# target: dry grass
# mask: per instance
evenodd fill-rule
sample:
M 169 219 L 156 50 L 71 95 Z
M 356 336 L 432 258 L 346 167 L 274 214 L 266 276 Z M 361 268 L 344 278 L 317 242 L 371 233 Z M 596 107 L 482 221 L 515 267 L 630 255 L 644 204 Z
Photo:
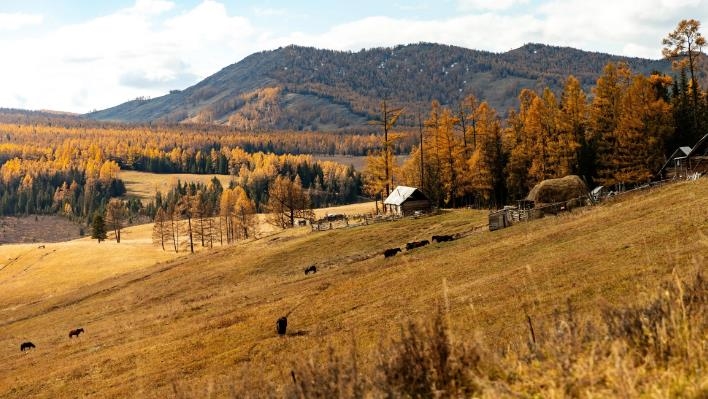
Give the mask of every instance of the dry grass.
M 81 237 L 80 233 L 83 228 L 85 234 L 86 230 L 81 224 L 71 221 L 65 217 L 52 215 L 31 215 L 33 216 L 4 217 L 0 217 L 0 244 L 17 243 L 56 242 L 62 242 Z
M 165 252 L 152 244 L 151 237 L 152 224 L 129 227 L 123 230 L 120 245 L 111 239 L 99 243 L 89 238 L 57 243 L 44 242 L 0 246 L 0 282 L 3 288 L 0 298 L 0 320 L 12 320 L 18 309 L 36 304 L 60 294 L 79 291 L 85 286 L 110 278 L 141 270 L 158 262 L 170 260 L 185 255 L 184 253 Z
M 478 338 L 455 333 L 449 326 L 447 310 L 442 305 L 429 321 L 407 324 L 400 334 L 364 359 L 358 354 L 354 344 L 348 353 L 331 347 L 326 355 L 294 362 L 292 366 L 292 383 L 279 392 L 263 383 L 260 389 L 249 388 L 236 392 L 234 396 L 283 396 L 291 398 L 329 398 L 402 397 L 409 398 L 458 397 L 688 397 L 706 397 L 708 386 L 704 370 L 708 364 L 706 342 L 708 326 L 708 283 L 700 273 L 688 281 L 677 279 L 660 290 L 650 303 L 624 308 L 608 308 L 600 320 L 578 315 L 570 305 L 549 324 L 535 330 L 534 335 L 525 342 L 519 341 L 513 350 L 492 349 Z M 241 388 L 237 380 L 233 386 Z
M 208 184 L 216 176 L 224 187 L 228 187 L 233 176 L 227 175 L 180 174 L 160 174 L 135 171 L 121 170 L 118 177 L 125 183 L 126 189 L 126 195 L 149 201 L 154 199 L 157 191 L 165 194 L 172 190 L 176 185 L 179 180 L 182 183 L 199 183 Z
M 0 292 L 1 303 L 23 303 L 15 309 L 6 308 L 0 327 L 0 348 L 5 365 L 0 373 L 0 397 L 110 397 L 221 396 L 238 395 L 250 384 L 259 397 L 270 393 L 280 397 L 294 389 L 290 370 L 318 352 L 330 357 L 327 347 L 334 347 L 342 365 L 350 364 L 351 353 L 356 353 L 362 371 L 377 364 L 367 356 L 374 350 L 393 362 L 396 352 L 385 345 L 391 335 L 408 341 L 414 337 L 445 336 L 433 327 L 408 328 L 410 320 L 429 319 L 442 302 L 446 307 L 446 326 L 457 338 L 475 337 L 494 353 L 500 348 L 520 357 L 530 349 L 513 344 L 528 341 L 527 314 L 541 333 L 557 319 L 556 313 L 570 302 L 576 319 L 600 319 L 600 309 L 628 303 L 649 303 L 659 286 L 677 276 L 689 276 L 706 266 L 700 255 L 708 249 L 708 182 L 704 179 L 640 193 L 613 203 L 540 220 L 491 233 L 472 229 L 487 222 L 485 212 L 463 211 L 428 217 L 318 233 L 294 229 L 240 245 L 135 269 L 97 282 L 60 289 L 33 302 L 34 283 L 84 273 L 67 260 L 61 271 L 30 267 L 24 288 Z M 483 370 L 465 392 L 504 393 L 500 385 L 544 397 L 573 396 L 573 390 L 534 385 L 563 383 L 561 368 L 539 367 L 520 370 L 515 381 L 506 371 L 494 379 L 487 378 L 496 361 L 474 363 L 475 348 L 456 354 L 454 358 Z M 429 245 L 384 260 L 382 250 L 438 234 L 471 233 L 453 242 Z M 704 373 L 695 378 L 666 369 L 665 380 L 679 393 L 699 392 L 697 384 L 707 386 Z M 615 357 L 619 362 L 601 378 L 620 378 L 624 369 L 630 385 L 647 374 L 626 364 L 633 357 Z M 274 320 L 291 311 L 286 338 L 275 335 Z M 82 326 L 87 334 L 69 341 L 68 330 Z M 17 345 L 29 339 L 38 347 L 22 354 Z M 319 273 L 305 277 L 303 267 L 316 263 Z M 271 381 L 272 387 L 254 380 L 248 369 Z M 120 268 L 122 258 L 95 262 Z M 366 384 L 359 382 L 346 385 L 354 392 Z M 91 256 L 76 249 L 76 257 Z M 579 371 L 598 369 L 577 365 Z M 627 397 L 639 395 L 627 388 Z M 664 390 L 654 396 L 670 396 Z M 0 279 L 9 278 L 1 270 Z

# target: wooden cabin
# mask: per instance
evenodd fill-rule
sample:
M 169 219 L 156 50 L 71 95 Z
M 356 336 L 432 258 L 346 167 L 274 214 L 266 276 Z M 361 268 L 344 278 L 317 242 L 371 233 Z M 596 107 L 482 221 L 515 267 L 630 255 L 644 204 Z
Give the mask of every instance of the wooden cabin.
M 421 191 L 415 187 L 397 186 L 384 201 L 384 206 L 387 212 L 397 215 L 404 216 L 408 216 L 416 214 L 416 212 L 423 213 L 429 213 L 432 208 L 432 204 L 428 197 Z
M 703 175 L 708 173 L 708 134 L 706 134 L 692 147 L 681 147 L 673 153 L 662 167 L 657 175 L 662 179 L 685 179 L 692 175 L 698 174 Z

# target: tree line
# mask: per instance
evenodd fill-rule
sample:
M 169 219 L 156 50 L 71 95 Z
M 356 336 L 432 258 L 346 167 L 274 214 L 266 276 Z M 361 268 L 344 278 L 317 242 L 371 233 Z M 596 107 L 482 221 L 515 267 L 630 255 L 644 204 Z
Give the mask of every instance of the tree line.
M 31 160 L 13 158 L 3 163 L 0 169 L 0 215 L 62 214 L 76 221 L 85 221 L 96 211 L 103 208 L 110 198 L 125 194 L 125 187 L 122 181 L 117 178 L 118 166 L 115 162 L 97 159 L 84 163 L 76 163 L 60 168 L 54 163 L 45 159 Z
M 574 174 L 583 176 L 590 185 L 620 186 L 642 184 L 653 179 L 668 155 L 679 146 L 693 146 L 708 130 L 708 96 L 696 82 L 698 55 L 705 41 L 698 31 L 699 21 L 689 20 L 680 23 L 678 28 L 664 41 L 666 58 L 673 58 L 677 74 L 673 77 L 657 72 L 647 75 L 633 72 L 625 62 L 609 62 L 597 80 L 590 99 L 577 78 L 569 75 L 559 96 L 547 87 L 539 92 L 523 89 L 518 96 L 519 107 L 510 109 L 504 121 L 487 103 L 470 96 L 456 106 L 444 106 L 433 100 L 427 119 L 419 116 L 419 145 L 404 165 L 397 167 L 389 149 L 395 138 L 383 140 L 378 151 L 370 155 L 365 174 L 365 190 L 372 195 L 386 196 L 395 182 L 420 187 L 438 206 L 456 206 L 466 204 L 494 207 L 523 198 L 534 185 L 543 180 Z
M 208 184 L 194 183 L 180 183 L 164 197 L 159 192 L 148 208 L 154 210 L 154 221 L 152 237 L 153 243 L 165 250 L 173 250 L 177 252 L 187 249 L 193 253 L 195 245 L 210 248 L 216 245 L 227 245 L 239 240 L 253 238 L 257 233 L 257 207 L 255 202 L 243 187 L 231 183 L 229 187 L 223 187 L 218 179 L 214 178 Z M 263 210 L 268 213 L 267 221 L 280 229 L 296 226 L 296 220 L 313 220 L 314 216 L 312 209 L 312 191 L 303 187 L 299 176 L 278 175 L 270 183 L 267 196 L 268 201 Z M 94 238 L 102 239 L 102 229 L 95 229 Z M 107 209 L 105 220 L 115 220 Z M 119 242 L 119 229 L 115 236 Z

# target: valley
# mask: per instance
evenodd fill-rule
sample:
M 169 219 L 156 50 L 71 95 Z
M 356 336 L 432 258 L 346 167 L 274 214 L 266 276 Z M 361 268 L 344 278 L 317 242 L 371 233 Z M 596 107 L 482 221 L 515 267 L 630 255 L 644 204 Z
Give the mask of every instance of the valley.
M 708 56 L 699 18 L 708 18 L 708 0 L 651 3 L 430 1 L 399 2 L 299 2 L 133 0 L 85 4 L 0 2 L 0 51 L 13 56 L 0 65 L 0 354 L 0 398 L 359 398 L 708 398 Z

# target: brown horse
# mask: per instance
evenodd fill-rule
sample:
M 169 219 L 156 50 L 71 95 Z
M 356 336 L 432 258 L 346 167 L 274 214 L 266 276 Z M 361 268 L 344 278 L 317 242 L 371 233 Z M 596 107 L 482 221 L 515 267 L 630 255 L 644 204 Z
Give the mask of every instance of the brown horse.
M 69 333 L 69 338 L 71 338 L 75 336 L 78 337 L 82 332 L 83 334 L 84 330 L 83 328 L 79 328 L 77 329 L 71 330 Z

